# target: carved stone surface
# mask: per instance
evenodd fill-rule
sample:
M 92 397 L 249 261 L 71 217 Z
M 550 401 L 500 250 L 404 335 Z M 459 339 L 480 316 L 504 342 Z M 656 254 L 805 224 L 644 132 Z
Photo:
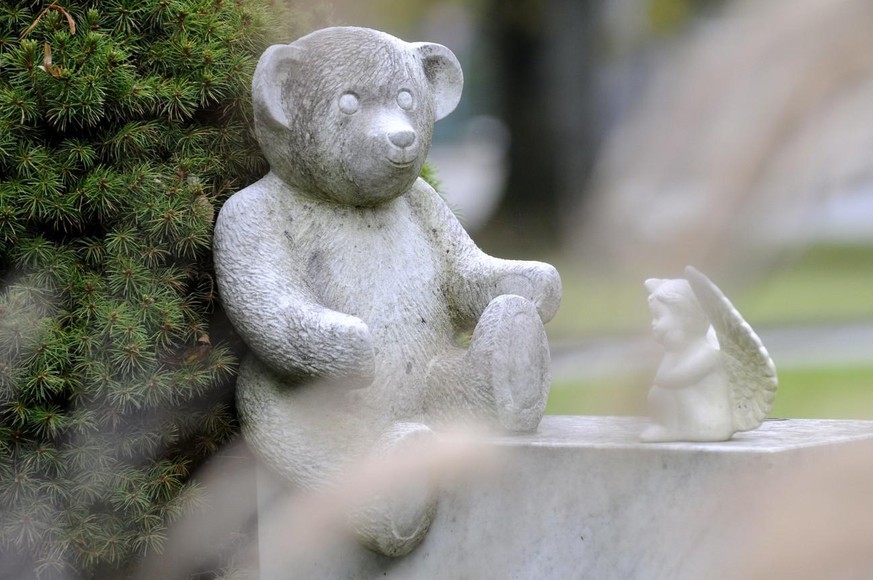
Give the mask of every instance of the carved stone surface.
M 390 454 L 432 434 L 431 427 L 460 420 L 487 421 L 511 431 L 535 431 L 544 411 L 550 382 L 549 353 L 543 324 L 553 317 L 560 301 L 560 279 L 554 267 L 540 262 L 498 260 L 479 251 L 437 193 L 418 176 L 429 149 L 434 121 L 450 113 L 459 102 L 463 81 L 460 66 L 448 48 L 430 43 L 408 43 L 374 30 L 345 27 L 320 30 L 287 45 L 271 46 L 261 57 L 252 84 L 257 137 L 272 169 L 266 177 L 232 196 L 221 210 L 215 227 L 214 256 L 220 294 L 230 320 L 251 351 L 241 366 L 236 396 L 246 438 L 255 451 L 274 471 L 303 489 L 330 486 L 351 461 Z M 353 515 L 361 542 L 379 553 L 395 557 L 409 552 L 423 539 L 436 510 L 436 489 L 424 489 L 400 498 L 379 498 Z M 458 333 L 473 330 L 468 349 L 456 345 Z
M 771 409 L 777 385 L 775 366 L 759 338 L 725 296 L 704 274 L 689 266 L 686 270 L 687 279 L 649 279 L 644 283 L 650 293 L 649 304 L 652 314 L 652 328 L 656 339 L 664 348 L 665 352 L 649 394 L 650 412 L 655 423 L 641 434 L 644 441 L 727 441 L 736 432 L 758 428 Z
M 282 522 L 260 522 L 260 577 L 264 580 L 380 579 L 403 580 L 412 578 L 469 579 L 725 580 L 743 578 L 869 578 L 869 522 L 869 496 L 873 475 L 868 458 L 873 454 L 873 421 L 796 420 L 767 421 L 755 432 L 739 433 L 730 442 L 641 443 L 638 435 L 646 423 L 643 418 L 546 416 L 537 433 L 487 439 L 484 455 L 503 458 L 497 467 L 456 476 L 455 485 L 444 487 L 433 528 L 419 548 L 400 561 L 378 556 L 342 536 L 325 537 L 305 551 L 294 549 L 305 538 L 282 531 Z M 273 514 L 280 501 L 264 506 L 263 514 Z M 808 565 L 809 560 L 830 565 L 824 568 Z M 259 484 L 265 490 L 271 483 L 263 477 Z

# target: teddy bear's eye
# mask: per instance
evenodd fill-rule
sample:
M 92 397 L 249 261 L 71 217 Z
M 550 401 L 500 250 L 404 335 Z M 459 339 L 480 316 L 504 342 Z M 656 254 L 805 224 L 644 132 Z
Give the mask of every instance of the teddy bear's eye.
M 412 109 L 414 104 L 414 100 L 413 96 L 410 91 L 406 90 L 400 90 L 397 96 L 397 102 L 399 106 L 403 109 L 408 111 Z
M 339 107 L 342 112 L 349 115 L 357 112 L 359 105 L 359 99 L 354 93 L 344 93 L 339 100 Z

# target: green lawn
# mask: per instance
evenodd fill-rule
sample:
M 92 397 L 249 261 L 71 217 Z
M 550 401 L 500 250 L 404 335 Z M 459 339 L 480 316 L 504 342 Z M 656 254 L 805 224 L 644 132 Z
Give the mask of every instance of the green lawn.
M 873 363 L 871 366 L 842 368 L 779 369 L 778 373 L 780 382 L 771 416 L 791 418 L 820 418 L 873 419 Z M 548 414 L 614 415 L 646 415 L 645 405 L 646 395 L 651 377 L 628 374 L 587 381 L 553 383 L 547 410 Z
M 759 325 L 856 321 L 860 319 L 873 319 L 873 247 L 837 246 L 820 246 L 811 249 L 796 261 L 782 268 L 753 287 L 746 289 L 734 302 L 747 320 Z
M 873 319 L 873 247 L 819 246 L 774 271 L 771 275 L 729 297 L 751 324 L 756 327 L 845 323 Z M 557 260 L 566 291 L 561 309 L 549 328 L 550 337 L 554 342 L 593 337 L 648 333 L 649 318 L 642 281 L 611 278 L 572 263 L 563 265 Z M 777 417 L 855 418 L 873 419 L 873 352 L 872 348 L 870 365 L 845 367 L 777 368 L 780 382 L 772 414 Z M 547 414 L 644 414 L 646 394 L 651 377 L 619 371 L 612 376 L 553 384 Z
M 749 286 L 728 294 L 731 300 L 753 326 L 839 322 L 873 318 L 873 246 L 816 246 L 792 261 L 772 269 L 772 273 Z M 549 335 L 557 340 L 647 330 L 649 323 L 643 280 L 607 273 L 562 256 L 554 261 L 562 276 L 564 295 L 560 310 L 549 326 Z

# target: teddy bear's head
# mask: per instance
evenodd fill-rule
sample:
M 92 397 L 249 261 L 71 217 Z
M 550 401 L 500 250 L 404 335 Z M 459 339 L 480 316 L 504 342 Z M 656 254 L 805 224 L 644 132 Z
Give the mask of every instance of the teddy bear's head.
M 270 46 L 260 59 L 253 80 L 255 125 L 259 143 L 275 174 L 304 194 L 356 207 L 377 205 L 407 192 L 417 177 L 428 154 L 434 122 L 450 113 L 459 102 L 463 81 L 460 65 L 449 49 L 434 43 L 408 43 L 379 31 L 353 27 L 337 27 L 316 31 L 290 44 Z

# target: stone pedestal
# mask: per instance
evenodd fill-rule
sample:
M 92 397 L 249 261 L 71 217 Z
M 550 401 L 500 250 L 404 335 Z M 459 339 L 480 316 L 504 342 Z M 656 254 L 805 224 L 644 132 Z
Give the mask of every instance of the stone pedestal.
M 873 462 L 873 421 L 769 420 L 757 431 L 739 434 L 726 443 L 641 444 L 637 438 L 645 423 L 635 418 L 546 416 L 536 434 L 488 438 L 484 444 L 503 460 L 497 467 L 478 477 L 465 472 L 446 483 L 436 518 L 425 540 L 411 555 L 392 561 L 358 546 L 351 536 L 330 537 L 313 549 L 295 553 L 296 537 L 260 527 L 261 580 L 390 578 L 501 579 L 588 578 L 602 580 L 654 579 L 747 578 L 792 562 L 800 564 L 817 549 L 824 550 L 830 538 L 861 523 L 835 520 L 850 518 L 857 488 L 865 488 L 860 497 L 873 496 L 869 464 Z M 276 490 L 275 483 L 262 476 L 260 493 L 265 502 Z M 854 555 L 841 553 L 840 562 L 860 566 Z M 308 525 L 300 521 L 295 533 L 305 535 Z M 873 499 L 857 509 L 869 514 Z M 290 509 L 287 517 L 312 511 Z M 262 516 L 272 509 L 263 504 Z

